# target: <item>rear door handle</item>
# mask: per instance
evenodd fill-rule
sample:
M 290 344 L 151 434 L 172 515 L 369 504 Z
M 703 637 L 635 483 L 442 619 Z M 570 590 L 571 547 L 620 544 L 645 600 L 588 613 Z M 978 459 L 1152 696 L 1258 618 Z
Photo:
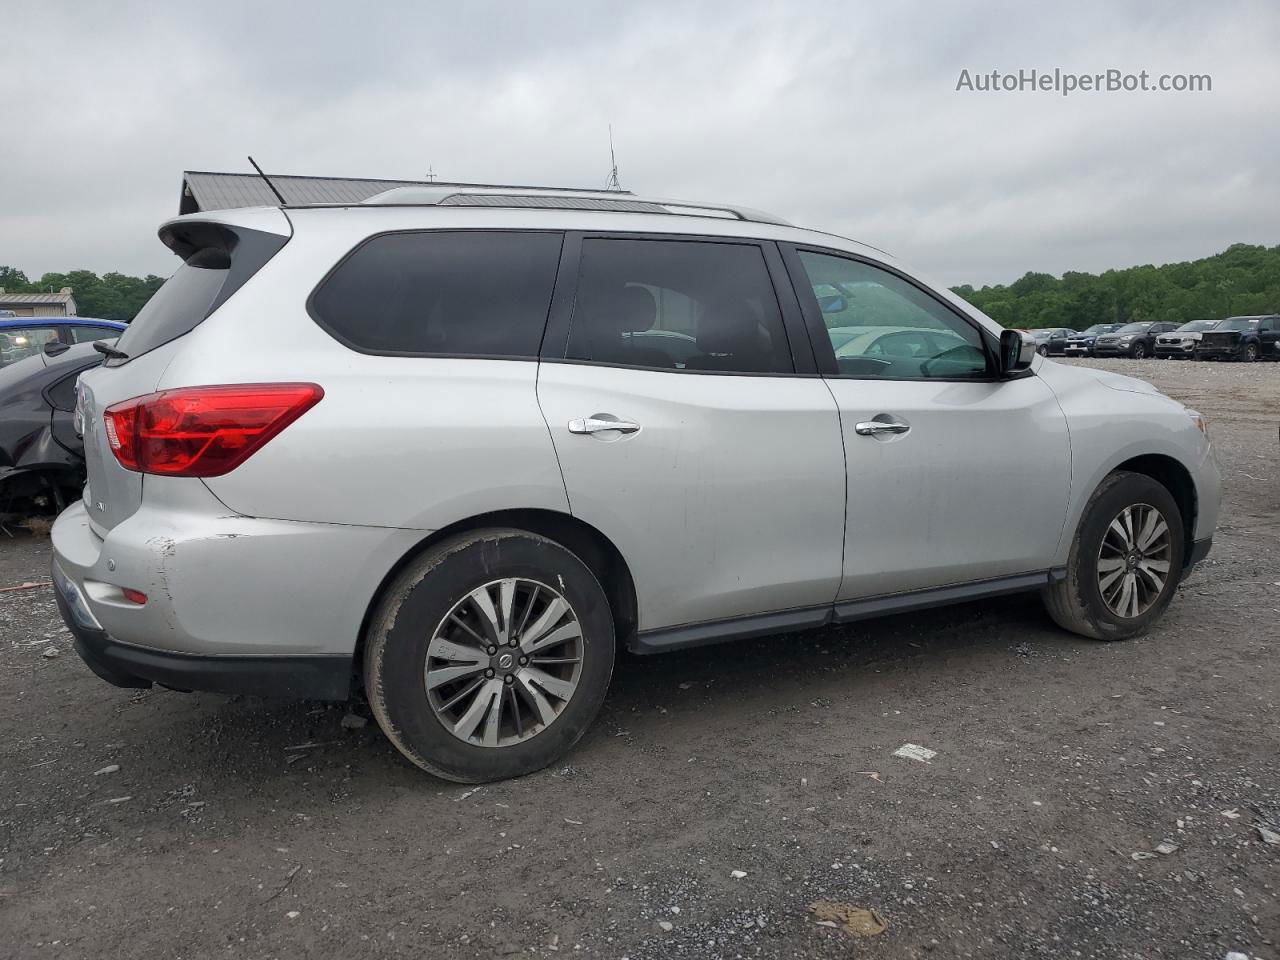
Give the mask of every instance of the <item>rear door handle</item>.
M 568 422 L 568 429 L 571 434 L 590 434 L 607 431 L 616 431 L 627 435 L 640 431 L 640 425 L 634 422 L 615 419 L 608 419 L 599 416 L 593 417 L 573 419 Z
M 875 436 L 885 434 L 905 434 L 910 430 L 910 426 L 901 422 L 872 420 L 855 424 L 855 433 L 862 436 Z

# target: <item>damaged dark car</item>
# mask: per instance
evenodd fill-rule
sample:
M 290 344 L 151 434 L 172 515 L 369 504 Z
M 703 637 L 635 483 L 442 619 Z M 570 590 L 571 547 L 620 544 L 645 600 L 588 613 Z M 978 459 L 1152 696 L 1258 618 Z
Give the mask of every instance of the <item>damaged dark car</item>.
M 76 383 L 79 373 L 96 366 L 104 359 L 91 342 L 70 345 L 50 344 L 44 350 L 0 368 L 0 514 L 49 512 L 79 498 L 85 476 L 83 443 L 75 427 Z

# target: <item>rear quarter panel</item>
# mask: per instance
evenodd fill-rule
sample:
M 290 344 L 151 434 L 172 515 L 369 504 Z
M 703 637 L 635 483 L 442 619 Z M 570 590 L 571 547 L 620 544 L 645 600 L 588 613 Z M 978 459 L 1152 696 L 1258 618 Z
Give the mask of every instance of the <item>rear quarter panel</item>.
M 520 507 L 569 511 L 562 478 L 536 398 L 537 361 L 517 361 L 374 356 L 355 352 L 331 338 L 307 313 L 305 300 L 334 263 L 366 235 L 365 231 L 346 229 L 339 220 L 334 228 L 296 231 L 292 240 L 226 304 L 183 340 L 183 346 L 164 373 L 159 388 L 221 383 L 314 381 L 325 390 L 325 398 L 233 472 L 204 482 L 234 512 L 265 518 L 432 530 L 482 512 Z

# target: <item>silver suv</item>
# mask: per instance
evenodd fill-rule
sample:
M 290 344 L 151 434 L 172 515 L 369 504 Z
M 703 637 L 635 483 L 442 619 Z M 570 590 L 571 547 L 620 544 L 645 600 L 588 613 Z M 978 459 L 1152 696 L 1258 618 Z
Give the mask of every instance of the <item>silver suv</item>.
M 1201 417 L 1141 381 L 1036 357 L 1034 344 L 873 248 L 741 208 L 572 191 L 400 188 L 358 205 L 239 209 L 178 217 L 159 234 L 184 263 L 78 388 L 89 478 L 82 501 L 60 515 L 53 532 L 58 601 L 85 663 L 110 683 L 346 700 L 362 688 L 383 731 L 412 762 L 441 777 L 470 783 L 526 773 L 554 761 L 582 736 L 603 702 L 620 646 L 646 654 L 1023 591 L 1040 591 L 1055 622 L 1086 637 L 1115 640 L 1142 632 L 1165 611 L 1183 575 L 1208 552 L 1219 511 L 1219 479 Z

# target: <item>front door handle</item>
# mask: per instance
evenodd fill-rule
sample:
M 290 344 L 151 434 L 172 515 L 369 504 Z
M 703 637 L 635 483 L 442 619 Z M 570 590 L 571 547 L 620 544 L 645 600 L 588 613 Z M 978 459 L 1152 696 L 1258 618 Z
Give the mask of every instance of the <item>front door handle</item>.
M 886 434 L 905 434 L 910 430 L 910 426 L 901 422 L 872 420 L 855 424 L 855 433 L 861 436 L 874 436 Z
M 574 419 L 568 422 L 568 429 L 571 434 L 590 434 L 607 431 L 616 431 L 626 435 L 640 431 L 640 425 L 634 422 L 615 419 L 607 419 L 600 416 Z

